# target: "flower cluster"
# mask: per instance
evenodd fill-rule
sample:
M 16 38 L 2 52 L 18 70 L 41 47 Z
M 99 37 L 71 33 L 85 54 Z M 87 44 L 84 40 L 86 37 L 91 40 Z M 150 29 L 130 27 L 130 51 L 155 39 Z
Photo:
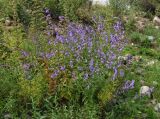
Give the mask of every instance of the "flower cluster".
M 123 28 L 121 22 L 119 21 L 113 25 L 113 29 L 112 33 L 108 34 L 105 25 L 106 21 L 101 17 L 96 18 L 96 17 L 92 18 L 96 25 L 91 26 L 72 22 L 65 22 L 65 17 L 61 16 L 59 18 L 60 22 L 57 24 L 53 23 L 50 17 L 49 10 L 46 9 L 46 18 L 48 25 L 46 31 L 48 38 L 48 47 L 50 52 L 48 53 L 43 53 L 43 56 L 49 60 L 49 61 L 53 61 L 54 59 L 54 71 L 52 75 L 50 77 L 54 79 L 60 72 L 60 71 L 64 71 L 68 69 L 72 69 L 72 71 L 76 71 L 83 76 L 84 79 L 89 79 L 87 78 L 92 77 L 96 74 L 104 73 L 105 72 L 109 70 L 113 72 L 112 80 L 113 79 L 114 81 L 118 75 L 118 69 L 121 65 L 122 64 L 118 61 L 118 57 L 122 54 L 121 53 L 126 44 L 125 36 Z M 119 74 L 124 75 L 122 71 Z
M 134 88 L 135 80 L 130 80 L 132 81 L 127 80 L 124 85 L 123 90 L 127 90 L 132 89 Z

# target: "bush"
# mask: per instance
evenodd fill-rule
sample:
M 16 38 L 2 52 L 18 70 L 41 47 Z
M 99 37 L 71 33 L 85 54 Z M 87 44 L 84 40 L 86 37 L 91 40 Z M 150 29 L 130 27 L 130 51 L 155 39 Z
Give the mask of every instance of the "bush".
M 151 18 L 152 20 L 153 15 L 157 14 L 156 13 L 156 10 L 158 10 L 157 7 L 158 9 L 158 4 L 159 4 L 157 0 L 138 0 L 140 1 L 136 1 L 134 4 L 134 5 L 137 9 L 139 12 L 144 12 L 144 17 Z
M 49 9 L 50 9 L 54 18 L 59 18 L 57 17 L 64 15 L 62 14 L 63 12 L 63 6 L 61 5 L 59 0 L 49 0 L 45 1 L 45 6 Z
M 130 8 L 130 5 L 131 1 L 129 0 L 110 0 L 110 5 L 113 11 L 113 14 L 116 16 L 122 17 L 120 16 L 125 13 L 128 9 L 129 6 Z
M 78 8 L 79 8 L 85 4 L 86 4 L 87 0 L 59 0 L 61 1 L 57 0 L 47 0 L 46 3 L 46 7 L 50 9 L 52 13 L 52 15 L 54 18 L 58 18 L 58 16 L 65 16 L 69 18 L 71 20 L 76 20 L 78 19 L 77 12 Z
M 16 8 L 17 18 L 22 25 L 23 25 L 24 29 L 25 32 L 28 33 L 29 27 L 35 28 L 37 30 L 42 30 L 45 26 L 43 20 L 44 22 L 44 16 L 43 12 L 44 4 L 43 6 L 44 2 L 44 1 L 39 0 L 41 1 L 35 0 L 36 1 L 31 0 L 27 1 L 29 0 L 21 0 L 16 4 Z
M 47 65 L 54 68 L 47 68 L 48 72 L 49 80 L 57 82 L 56 84 L 59 88 L 62 95 L 57 97 L 63 97 L 70 100 L 74 98 L 73 92 L 77 92 L 73 86 L 76 82 L 76 85 L 82 94 L 82 95 L 86 95 L 85 93 L 90 91 L 96 86 L 95 82 L 103 82 L 104 79 L 108 80 L 112 79 L 115 80 L 118 75 L 119 64 L 117 58 L 121 53 L 122 50 L 126 43 L 122 26 L 121 27 L 121 22 L 116 22 L 112 29 L 111 33 L 106 33 L 105 20 L 101 17 L 93 17 L 94 26 L 90 26 L 77 23 L 69 22 L 65 21 L 65 17 L 60 17 L 60 23 L 54 26 L 56 33 L 53 37 L 54 32 L 53 31 L 52 23 L 48 25 L 49 30 L 48 28 L 47 32 L 48 36 L 47 50 L 43 51 L 41 55 L 43 60 L 47 60 Z M 50 19 L 48 15 L 46 20 Z M 95 83 L 93 86 L 92 88 L 92 83 Z M 110 96 L 106 97 L 110 99 Z M 51 86 L 55 87 L 54 84 Z M 93 93 L 88 93 L 91 95 Z
M 27 13 L 27 9 L 26 9 L 19 4 L 17 4 L 17 14 L 20 21 L 20 23 L 22 23 L 25 31 L 28 32 L 29 27 L 31 20 L 31 18 L 28 12 Z
M 151 41 L 147 38 L 149 37 L 145 35 L 137 32 L 133 32 L 130 36 L 132 42 L 136 43 L 143 47 L 146 47 L 147 48 L 151 46 Z
M 0 18 L 8 17 L 12 19 L 16 19 L 16 4 L 18 0 L 11 0 L 13 1 L 7 0 L 0 0 L 0 7 L 1 5 L 0 10 L 1 15 Z

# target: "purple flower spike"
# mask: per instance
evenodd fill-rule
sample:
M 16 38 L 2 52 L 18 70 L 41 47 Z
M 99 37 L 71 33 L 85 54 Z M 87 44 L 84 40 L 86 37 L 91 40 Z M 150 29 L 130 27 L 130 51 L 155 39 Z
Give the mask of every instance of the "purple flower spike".
M 24 64 L 23 65 L 23 69 L 25 70 L 29 70 L 30 66 L 30 64 L 28 63 Z
M 121 22 L 119 20 L 114 26 L 114 29 L 117 33 L 121 28 Z
M 73 32 L 71 31 L 68 32 L 69 37 L 72 37 L 73 36 Z
M 93 73 L 95 69 L 94 68 L 94 62 L 93 57 L 90 61 L 89 66 L 89 70 L 90 68 L 91 73 Z
M 124 77 L 124 70 L 121 69 L 120 72 L 120 77 Z
M 105 37 L 106 43 L 107 45 L 108 43 L 108 36 Z
M 65 70 L 65 66 L 61 66 L 60 69 L 60 70 L 64 71 Z
M 45 11 L 46 14 L 49 14 L 49 9 L 46 8 Z
M 55 58 L 56 64 L 54 65 L 59 67 L 55 67 L 55 69 L 59 69 L 59 71 L 64 71 L 68 66 L 78 74 L 75 75 L 79 75 L 79 73 L 83 74 L 84 79 L 87 79 L 95 76 L 101 74 L 105 73 L 105 70 L 112 70 L 112 75 L 110 78 L 114 80 L 119 76 L 120 77 L 124 77 L 124 71 L 122 70 L 117 70 L 122 66 L 117 59 L 121 54 L 121 52 L 124 48 L 126 46 L 125 35 L 123 31 L 121 22 L 117 22 L 112 28 L 113 29 L 111 33 L 106 31 L 107 30 L 104 23 L 105 23 L 105 19 L 101 17 L 93 17 L 92 21 L 94 22 L 94 26 L 90 25 L 87 25 L 79 23 L 70 22 L 66 22 L 65 27 L 61 27 L 63 22 L 66 18 L 63 16 L 59 16 L 59 23 L 57 24 L 53 23 L 52 19 L 51 18 L 46 16 L 46 20 L 48 24 L 47 28 L 46 29 L 46 33 L 48 32 L 47 38 L 48 42 L 48 48 L 40 55 L 44 58 L 48 58 L 47 59 L 49 62 L 51 66 L 52 62 L 52 59 Z M 53 78 L 57 76 L 58 74 L 57 70 L 50 76 Z M 49 15 L 53 16 L 52 15 L 49 10 L 45 9 L 47 10 L 45 12 Z M 134 83 L 135 82 L 130 82 L 130 84 Z M 46 50 L 49 51 L 49 52 L 46 52 Z M 50 52 L 54 51 L 54 53 Z M 57 56 L 57 57 L 53 57 L 53 56 Z M 130 57 L 127 58 L 130 59 Z
M 29 53 L 25 51 L 21 51 L 22 56 L 25 57 L 29 56 Z
M 57 77 L 59 72 L 59 70 L 57 70 L 52 74 L 51 75 L 52 80 L 53 79 Z
M 114 67 L 114 74 L 112 78 L 114 81 L 116 79 L 118 72 L 117 68 Z
M 89 77 L 88 73 L 85 73 L 84 78 L 86 81 Z
M 59 20 L 62 21 L 66 18 L 63 16 L 59 16 Z
M 65 53 L 65 56 L 69 56 L 69 52 L 67 50 Z
M 122 88 L 125 90 L 133 89 L 134 88 L 135 80 L 129 81 L 128 79 L 125 83 L 124 87 Z
M 48 44 L 51 45 L 52 43 L 52 41 L 50 40 L 48 40 Z
M 47 59 L 49 59 L 53 57 L 54 55 L 55 57 L 55 53 L 53 52 L 49 53 L 47 53 L 46 56 Z

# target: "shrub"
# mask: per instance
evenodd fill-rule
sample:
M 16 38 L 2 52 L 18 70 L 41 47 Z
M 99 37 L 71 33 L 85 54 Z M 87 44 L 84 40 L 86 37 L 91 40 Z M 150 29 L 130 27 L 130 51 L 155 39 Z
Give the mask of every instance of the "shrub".
M 157 5 L 156 12 L 156 16 L 160 17 L 160 4 L 158 7 Z
M 8 17 L 13 18 L 11 19 L 16 19 L 16 4 L 18 0 L 14 0 L 10 1 L 11 0 L 4 0 L 6 1 L 2 0 L 0 1 L 0 5 L 1 7 L 0 8 L 1 18 Z
M 154 17 L 152 16 L 156 14 L 157 16 L 159 13 L 158 14 L 159 10 L 158 11 L 159 7 L 159 1 L 157 0 L 138 0 L 140 1 L 135 1 L 134 5 L 140 13 L 141 12 L 143 11 L 145 13 L 143 13 L 145 18 L 146 17 L 153 19 L 152 18 Z
M 100 90 L 103 88 L 102 82 L 106 82 L 108 80 L 116 80 L 119 75 L 119 71 L 117 71 L 121 68 L 121 64 L 117 59 L 121 54 L 122 51 L 126 44 L 125 35 L 120 21 L 116 22 L 113 26 L 112 30 L 107 33 L 105 25 L 105 20 L 101 17 L 93 17 L 94 26 L 86 25 L 72 22 L 67 20 L 62 16 L 59 17 L 60 21 L 57 25 L 52 20 L 49 10 L 46 10 L 46 19 L 48 24 L 45 31 L 46 35 L 40 34 L 35 37 L 33 31 L 28 33 L 28 40 L 23 41 L 20 46 L 21 52 L 20 50 L 21 55 L 19 56 L 20 60 L 18 60 L 20 64 L 19 66 L 20 70 L 19 85 L 22 90 L 18 93 L 23 97 L 31 97 L 38 102 L 43 96 L 45 91 L 52 95 L 58 95 L 60 103 L 66 102 L 65 100 L 73 102 L 79 102 L 84 103 L 84 100 L 87 96 L 88 100 L 86 101 L 91 101 L 93 97 L 94 93 L 99 86 Z M 100 95 L 99 101 L 100 100 L 104 103 L 112 98 L 113 96 L 108 96 L 102 99 Z M 115 93 L 116 88 L 115 86 L 112 91 L 112 95 Z M 47 87 L 48 89 L 44 88 Z
M 125 30 L 128 31 L 128 34 L 133 32 L 133 30 L 134 32 L 136 28 L 135 24 L 135 22 L 134 18 L 130 17 L 129 18 L 128 20 L 125 24 Z
M 77 20 L 78 18 L 77 13 L 77 9 L 79 8 L 87 2 L 87 0 L 59 0 L 61 1 L 57 0 L 47 0 L 46 3 L 46 7 L 50 9 L 52 13 L 52 15 L 54 18 L 58 18 L 58 16 L 65 16 L 69 18 L 71 19 L 69 20 Z
M 115 16 L 119 16 L 119 17 L 123 14 L 124 14 L 127 9 L 128 11 L 128 7 L 130 6 L 131 1 L 129 0 L 110 0 L 110 5 L 113 11 L 113 13 Z
M 109 79 L 115 80 L 118 74 L 118 70 L 120 67 L 120 63 L 117 59 L 118 56 L 121 55 L 121 52 L 124 47 L 126 43 L 123 29 L 121 25 L 121 22 L 117 22 L 113 27 L 114 27 L 111 34 L 106 32 L 105 23 L 104 19 L 102 17 L 96 18 L 98 17 L 92 18 L 96 26 L 90 26 L 72 22 L 67 22 L 64 17 L 60 16 L 60 21 L 58 25 L 52 23 L 49 13 L 46 18 L 47 18 L 49 24 L 46 32 L 48 36 L 46 43 L 46 49 L 39 52 L 40 59 L 44 62 L 46 72 L 46 76 L 47 76 L 50 83 L 50 88 L 54 93 L 55 87 L 58 86 L 62 95 L 67 99 L 75 93 L 71 93 L 76 89 L 72 86 L 75 82 L 79 82 L 81 84 L 79 89 L 87 90 L 90 86 L 91 80 L 93 80 L 100 75 L 102 76 L 99 80 L 104 80 L 107 76 L 109 81 Z M 47 9 L 46 12 L 50 12 Z
M 68 1 L 65 0 L 61 3 L 63 3 L 63 11 L 65 16 L 66 16 L 72 20 L 74 20 L 78 19 L 77 15 L 76 14 L 78 8 L 83 5 L 86 1 L 87 0 L 75 0 L 77 1 L 73 0 L 66 0 Z
M 25 31 L 28 32 L 29 27 L 31 20 L 31 19 L 28 13 L 27 14 L 27 9 L 26 9 L 19 4 L 17 4 L 17 11 L 18 17 L 20 21 L 23 25 Z
M 64 6 L 60 6 L 60 1 L 58 0 L 48 0 L 45 2 L 45 6 L 49 9 L 50 9 L 54 18 L 59 18 L 57 17 L 62 15 L 63 7 Z
M 37 30 L 41 30 L 43 29 L 45 25 L 43 21 L 45 20 L 43 20 L 44 16 L 43 18 L 43 13 L 44 1 L 39 0 L 41 1 L 35 0 L 36 1 L 31 0 L 27 1 L 29 0 L 23 0 L 25 1 L 20 0 L 16 5 L 16 9 L 17 17 L 19 21 L 23 26 L 26 33 L 28 33 L 29 27 L 35 28 Z
M 133 32 L 130 37 L 131 37 L 132 42 L 134 42 L 141 45 L 142 47 L 146 47 L 147 48 L 151 46 L 151 42 L 146 35 L 136 32 Z

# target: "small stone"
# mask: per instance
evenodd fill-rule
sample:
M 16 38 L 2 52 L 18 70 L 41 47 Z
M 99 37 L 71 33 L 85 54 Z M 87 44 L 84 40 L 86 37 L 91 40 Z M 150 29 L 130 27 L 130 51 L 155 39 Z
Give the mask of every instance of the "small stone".
M 120 56 L 119 55 L 118 60 L 126 60 L 128 59 L 124 56 Z
M 160 27 L 159 26 L 155 26 L 156 29 L 159 29 Z
M 99 5 L 103 5 L 104 6 L 109 4 L 109 0 L 91 0 L 93 5 L 97 5 L 95 4 Z
M 157 86 L 158 84 L 158 82 L 154 81 L 152 82 L 154 86 Z
M 152 94 L 150 87 L 148 86 L 142 86 L 140 89 L 140 96 L 146 96 L 151 97 L 151 92 Z
M 11 115 L 8 113 L 4 115 L 4 119 L 11 119 Z
M 157 102 L 156 98 L 155 100 L 154 98 L 152 101 L 151 99 L 151 104 L 155 105 Z
M 160 18 L 157 16 L 155 16 L 153 20 L 153 23 L 158 26 L 160 26 Z
M 154 111 L 160 112 L 160 103 L 157 103 L 154 108 L 156 110 Z
M 148 40 L 152 42 L 153 42 L 155 38 L 153 37 L 155 36 L 148 36 Z
M 139 98 L 139 97 L 138 93 L 136 93 L 133 99 L 135 99 L 135 100 Z
M 6 26 L 11 26 L 12 22 L 10 20 L 6 20 L 5 23 Z

